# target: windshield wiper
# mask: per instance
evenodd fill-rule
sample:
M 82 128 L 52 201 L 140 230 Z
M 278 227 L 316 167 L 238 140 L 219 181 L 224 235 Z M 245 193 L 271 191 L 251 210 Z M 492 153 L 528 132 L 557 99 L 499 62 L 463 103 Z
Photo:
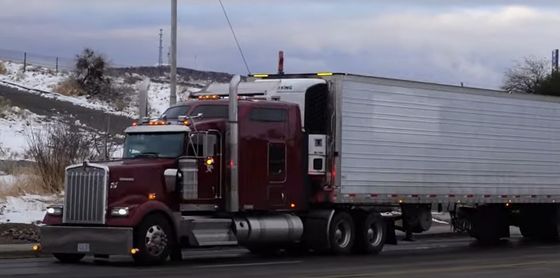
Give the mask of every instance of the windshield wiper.
M 142 157 L 151 158 L 158 158 L 159 156 L 159 154 L 155 152 L 143 152 L 138 154 L 137 154 L 132 157 L 134 158 L 138 158 Z

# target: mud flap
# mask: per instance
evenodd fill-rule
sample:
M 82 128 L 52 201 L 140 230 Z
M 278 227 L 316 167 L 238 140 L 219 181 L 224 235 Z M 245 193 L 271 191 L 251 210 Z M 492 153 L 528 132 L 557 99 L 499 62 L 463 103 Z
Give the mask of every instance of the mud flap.
M 322 251 L 330 249 L 329 238 L 329 234 L 328 236 L 330 222 L 334 214 L 335 210 L 331 209 L 326 209 L 324 210 L 313 210 L 307 214 L 304 218 L 304 229 L 303 240 L 307 247 L 317 251 Z
M 396 218 L 387 217 L 382 218 L 384 219 L 386 227 L 386 235 L 385 244 L 397 245 L 396 231 L 395 222 Z

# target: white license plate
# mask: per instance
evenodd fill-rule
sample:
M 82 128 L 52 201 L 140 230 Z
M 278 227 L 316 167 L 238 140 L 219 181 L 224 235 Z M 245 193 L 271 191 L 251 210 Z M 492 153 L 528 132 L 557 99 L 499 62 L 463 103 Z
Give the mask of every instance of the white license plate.
M 77 252 L 90 252 L 90 244 L 88 243 L 78 243 L 77 246 Z

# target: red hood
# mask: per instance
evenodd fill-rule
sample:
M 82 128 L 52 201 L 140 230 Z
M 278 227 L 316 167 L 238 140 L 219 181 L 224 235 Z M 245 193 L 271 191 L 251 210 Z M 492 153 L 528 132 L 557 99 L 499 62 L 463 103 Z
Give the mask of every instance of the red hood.
M 177 167 L 177 160 L 172 158 L 139 158 L 135 159 L 126 159 L 115 161 L 104 162 L 98 163 L 109 167 L 109 206 L 123 206 L 132 203 L 139 203 L 147 199 L 148 194 L 155 193 L 158 200 L 165 202 L 169 197 L 165 190 L 163 173 L 167 169 Z

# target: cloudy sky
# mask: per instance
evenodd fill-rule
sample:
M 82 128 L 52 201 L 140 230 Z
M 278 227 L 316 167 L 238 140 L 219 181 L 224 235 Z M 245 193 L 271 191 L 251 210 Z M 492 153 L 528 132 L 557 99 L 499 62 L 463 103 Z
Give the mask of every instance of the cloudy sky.
M 553 48 L 560 48 L 560 2 L 556 0 L 507 1 L 503 0 L 349 0 L 345 1 L 313 0 L 259 0 L 223 0 L 246 56 L 250 69 L 254 73 L 275 71 L 277 50 L 285 50 L 285 72 L 334 71 L 456 84 L 462 82 L 471 86 L 495 88 L 501 85 L 504 71 L 524 56 L 548 59 Z M 158 33 L 160 28 L 164 28 L 164 45 L 168 49 L 170 0 L 98 0 L 94 1 L 62 0 L 0 0 L 0 57 L 3 50 L 15 50 L 55 56 L 72 57 L 85 47 L 90 47 L 106 55 L 115 65 L 154 65 L 158 58 Z M 247 74 L 221 9 L 218 0 L 179 0 L 179 65 L 191 68 Z

